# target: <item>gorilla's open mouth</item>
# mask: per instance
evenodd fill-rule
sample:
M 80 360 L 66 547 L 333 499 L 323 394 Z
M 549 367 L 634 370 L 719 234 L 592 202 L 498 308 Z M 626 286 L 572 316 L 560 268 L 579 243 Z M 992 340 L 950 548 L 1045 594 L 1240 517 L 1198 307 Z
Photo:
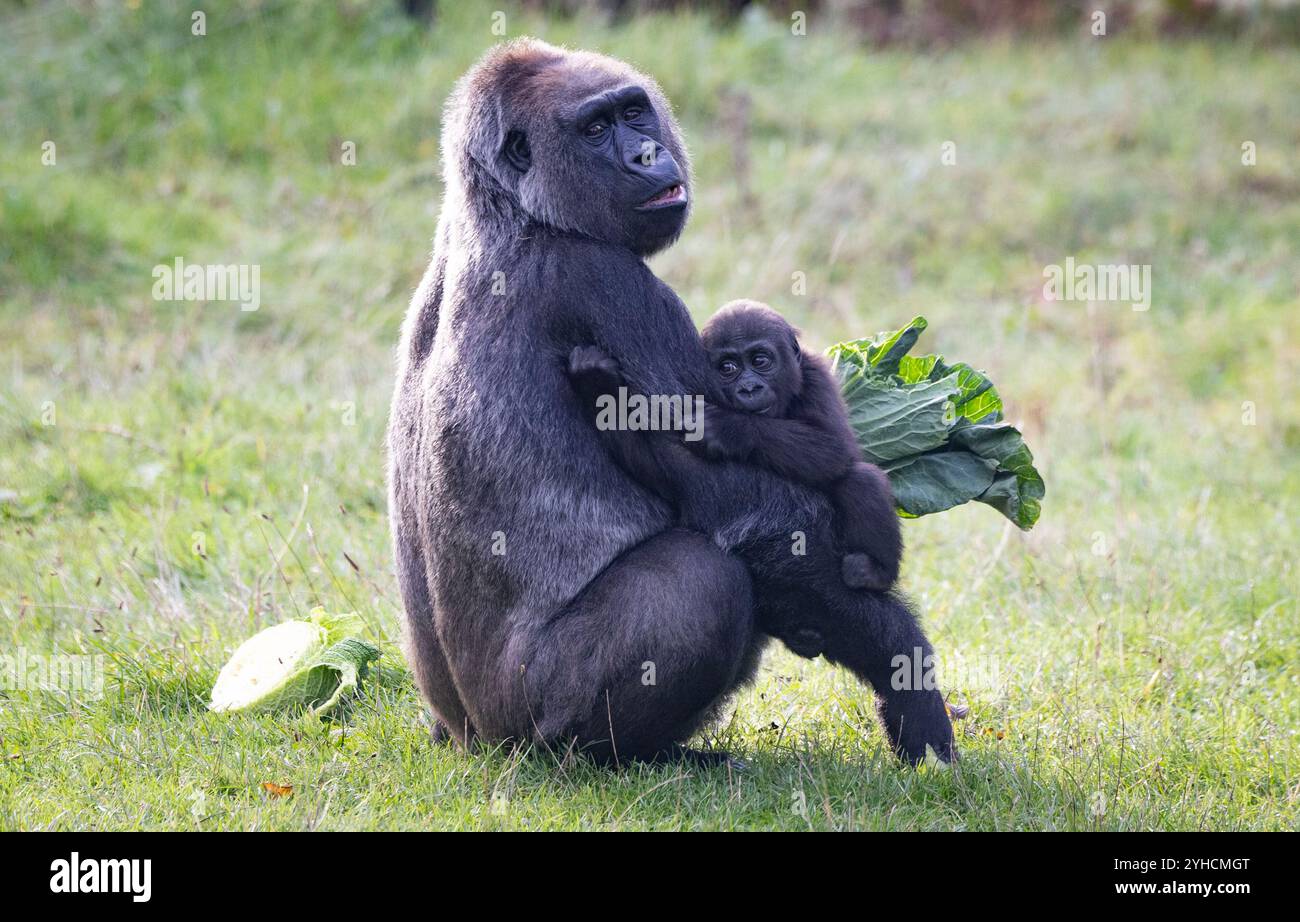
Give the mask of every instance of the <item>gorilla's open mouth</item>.
M 686 190 L 682 184 L 672 184 L 639 206 L 637 210 L 644 210 L 686 204 L 687 199 Z

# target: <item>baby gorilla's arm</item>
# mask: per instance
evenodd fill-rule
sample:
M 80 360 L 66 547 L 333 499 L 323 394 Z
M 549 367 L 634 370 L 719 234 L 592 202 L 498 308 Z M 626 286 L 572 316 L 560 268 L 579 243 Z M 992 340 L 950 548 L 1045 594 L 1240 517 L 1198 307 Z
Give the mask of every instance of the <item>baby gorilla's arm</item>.
M 827 489 L 847 473 L 855 457 L 836 434 L 802 419 L 768 417 L 712 405 L 706 408 L 702 439 L 694 445 L 714 459 L 744 461 L 770 470 L 790 480 L 820 489 Z
M 898 579 L 902 550 L 901 527 L 886 474 L 880 468 L 865 462 L 856 462 L 845 476 L 832 487 L 831 496 L 835 511 L 835 521 L 841 542 L 848 551 L 842 561 L 842 577 L 845 584 L 853 588 L 887 589 Z
M 902 552 L 901 528 L 888 478 L 880 468 L 864 461 L 834 374 L 820 357 L 802 354 L 803 387 L 800 415 L 806 419 L 817 419 L 828 432 L 827 442 L 838 446 L 850 459 L 849 466 L 829 490 L 835 509 L 834 521 L 840 542 L 846 552 L 842 562 L 842 580 L 851 588 L 885 589 L 891 587 L 898 578 Z
M 842 563 L 842 581 L 851 588 L 888 589 L 898 580 L 902 549 L 901 529 L 887 475 L 873 464 L 853 460 L 856 453 L 824 430 L 800 420 L 770 418 L 712 407 L 706 411 L 703 440 L 710 455 L 755 463 L 792 480 L 826 491 L 834 504 L 836 529 L 845 554 Z

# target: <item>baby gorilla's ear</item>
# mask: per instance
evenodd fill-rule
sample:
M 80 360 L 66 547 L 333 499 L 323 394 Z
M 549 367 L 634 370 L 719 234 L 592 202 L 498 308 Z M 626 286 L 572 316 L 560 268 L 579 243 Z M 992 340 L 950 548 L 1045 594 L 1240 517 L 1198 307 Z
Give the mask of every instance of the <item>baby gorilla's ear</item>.
M 785 339 L 789 349 L 789 358 L 783 360 L 786 367 L 781 370 L 782 381 L 779 389 L 782 393 L 783 406 L 778 414 L 783 416 L 788 412 L 790 400 L 802 397 L 809 358 L 803 355 L 798 339 L 798 330 L 788 325 Z

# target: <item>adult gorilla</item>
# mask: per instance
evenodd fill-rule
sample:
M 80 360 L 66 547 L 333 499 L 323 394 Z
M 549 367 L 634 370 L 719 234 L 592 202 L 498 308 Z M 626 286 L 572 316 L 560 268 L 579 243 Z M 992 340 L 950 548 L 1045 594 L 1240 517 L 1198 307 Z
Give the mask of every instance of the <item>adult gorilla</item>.
M 446 110 L 443 138 L 445 194 L 432 260 L 404 321 L 389 438 L 390 513 L 406 615 L 407 653 L 419 686 L 441 724 L 462 744 L 475 737 L 578 747 L 604 760 L 671 758 L 733 688 L 750 678 L 766 638 L 755 626 L 755 599 L 747 562 L 758 576 L 760 610 L 769 587 L 772 604 L 808 604 L 796 588 L 809 567 L 840 566 L 825 499 L 747 465 L 700 462 L 686 520 L 701 530 L 681 529 L 675 511 L 621 470 L 601 442 L 565 373 L 574 347 L 595 345 L 618 361 L 630 387 L 644 394 L 715 394 L 714 377 L 686 307 L 642 260 L 675 240 L 685 223 L 690 186 L 687 158 L 667 102 L 654 82 L 617 60 L 522 39 L 492 49 L 459 83 Z M 930 650 L 906 609 L 889 596 L 860 593 L 847 615 L 871 639 L 870 655 L 827 641 L 826 656 L 846 663 L 876 687 L 894 747 L 914 761 L 929 743 L 944 755 L 951 751 L 951 730 L 937 691 L 891 691 L 889 656 Z M 796 529 L 808 533 L 809 556 L 790 555 L 789 535 Z M 760 548 L 743 562 L 727 550 Z M 775 536 L 782 552 L 760 542 Z

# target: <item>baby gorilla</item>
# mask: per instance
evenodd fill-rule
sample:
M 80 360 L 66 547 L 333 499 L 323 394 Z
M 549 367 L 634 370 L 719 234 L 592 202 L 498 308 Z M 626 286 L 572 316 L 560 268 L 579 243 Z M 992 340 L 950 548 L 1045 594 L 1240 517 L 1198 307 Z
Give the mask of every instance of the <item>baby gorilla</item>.
M 793 329 L 768 308 L 747 304 L 728 306 L 706 327 L 728 395 L 716 380 L 705 385 L 716 401 L 705 408 L 703 433 L 685 425 L 664 427 L 613 425 L 606 412 L 628 387 L 619 362 L 597 345 L 573 348 L 566 367 L 578 402 L 596 426 L 616 462 L 632 480 L 676 509 L 678 527 L 709 536 L 745 561 L 753 578 L 756 622 L 762 632 L 781 641 L 795 654 L 844 666 L 874 689 L 881 721 L 896 752 L 915 764 L 931 746 L 942 760 L 955 758 L 950 721 L 941 693 L 928 681 L 899 683 L 899 657 L 928 669 L 934 653 L 905 599 L 890 591 L 846 587 L 844 571 L 855 581 L 854 560 L 845 561 L 841 527 L 868 574 L 862 581 L 893 582 L 900 553 L 899 525 L 883 472 L 861 462 L 833 376 L 817 358 L 800 354 Z M 754 529 L 746 514 L 718 497 L 704 470 L 714 464 L 699 455 L 707 452 L 768 465 L 793 479 L 823 485 L 839 506 L 840 516 L 811 517 L 803 548 L 795 551 L 788 535 Z M 733 398 L 746 411 L 720 406 Z
M 701 337 L 730 407 L 710 406 L 706 411 L 701 444 L 710 458 L 748 462 L 822 491 L 833 501 L 838 542 L 845 552 L 841 572 L 844 583 L 851 588 L 888 589 L 897 580 L 902 549 L 900 525 L 888 479 L 881 469 L 864 461 L 833 374 L 820 356 L 800 350 L 796 330 L 768 305 L 749 300 L 735 300 L 723 306 L 702 329 Z

